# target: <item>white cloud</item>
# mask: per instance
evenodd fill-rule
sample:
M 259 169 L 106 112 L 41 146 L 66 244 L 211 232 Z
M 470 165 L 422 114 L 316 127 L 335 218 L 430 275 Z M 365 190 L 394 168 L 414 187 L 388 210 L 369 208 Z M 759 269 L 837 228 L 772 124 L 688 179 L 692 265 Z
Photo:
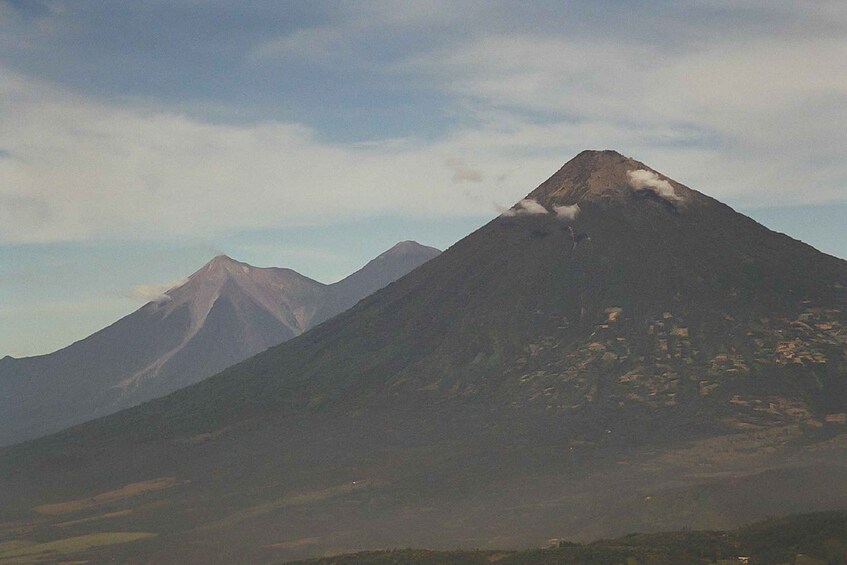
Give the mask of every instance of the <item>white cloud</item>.
M 604 35 L 574 37 L 547 33 L 500 33 L 410 57 L 404 64 L 440 83 L 443 89 L 464 100 L 466 107 L 482 119 L 522 121 L 519 133 L 544 129 L 561 116 L 573 127 L 562 128 L 560 121 L 552 129 L 566 129 L 587 148 L 620 150 L 697 189 L 741 205 L 755 205 L 766 194 L 771 203 L 791 204 L 847 199 L 847 166 L 842 149 L 847 143 L 847 29 L 834 18 L 827 22 L 809 18 L 786 5 L 781 8 L 785 27 L 763 34 L 754 28 L 712 36 L 707 25 L 673 22 L 676 37 L 708 37 L 708 41 L 682 42 L 665 37 L 650 39 Z M 537 149 L 564 138 L 533 138 Z M 827 3 L 828 9 L 843 14 L 846 8 Z M 797 191 L 796 178 L 803 177 L 806 190 Z M 551 117 L 538 127 L 538 115 Z
M 540 215 L 547 214 L 548 210 L 542 205 L 535 200 L 526 198 L 521 200 L 513 207 L 502 211 L 500 215 L 508 217 L 531 215 Z
M 213 123 L 172 111 L 156 111 L 126 102 L 108 102 L 79 96 L 0 68 L 0 147 L 10 155 L 0 160 L 0 243 L 109 238 L 165 238 L 189 234 L 198 236 L 244 229 L 329 224 L 343 219 L 392 215 L 480 215 L 480 201 L 512 202 L 524 195 L 581 149 L 617 149 L 688 185 L 741 207 L 758 203 L 793 204 L 847 199 L 847 164 L 842 153 L 847 144 L 847 42 L 843 3 L 821 3 L 816 11 L 797 10 L 792 2 L 781 2 L 768 12 L 769 33 L 761 33 L 758 3 L 746 3 L 747 19 L 730 27 L 669 15 L 661 21 L 666 34 L 648 34 L 656 22 L 637 16 L 612 34 L 576 33 L 503 25 L 509 10 L 474 3 L 471 18 L 435 4 L 386 10 L 380 3 L 338 10 L 351 12 L 335 21 L 260 44 L 252 53 L 252 64 L 273 58 L 319 61 L 328 55 L 363 62 L 366 50 L 351 47 L 370 40 L 361 30 L 391 30 L 415 35 L 398 55 L 368 67 L 406 85 L 421 83 L 450 102 L 449 112 L 461 111 L 462 125 L 432 141 L 409 138 L 349 144 L 331 144 L 302 124 L 269 121 L 244 125 Z M 423 32 L 448 30 L 476 22 L 466 33 L 437 35 L 445 41 L 412 41 Z M 456 183 L 466 183 L 467 191 L 456 191 Z
M 677 194 L 669 181 L 660 178 L 657 173 L 644 169 L 639 169 L 626 172 L 631 186 L 637 190 L 647 190 L 666 200 L 675 201 L 679 201 L 683 198 Z
M 110 104 L 68 93 L 52 85 L 0 70 L 0 144 L 11 156 L 0 160 L 0 199 L 1 203 L 0 243 L 104 239 L 165 238 L 186 235 L 201 236 L 238 230 L 328 224 L 347 219 L 386 215 L 480 215 L 478 196 L 456 192 L 453 181 L 456 171 L 443 165 L 452 155 L 465 155 L 484 170 L 515 170 L 508 180 L 490 188 L 490 198 L 513 199 L 540 183 L 568 154 L 558 149 L 543 156 L 512 155 L 513 137 L 502 129 L 490 136 L 483 130 L 467 130 L 431 144 L 412 140 L 403 144 L 335 145 L 316 140 L 311 129 L 298 124 L 268 122 L 249 125 L 213 124 L 177 114 L 152 111 L 130 105 Z M 467 181 L 475 179 L 474 169 L 464 169 L 460 176 Z
M 453 171 L 452 180 L 454 183 L 469 182 L 473 182 L 478 183 L 483 181 L 483 173 L 480 171 L 472 168 L 463 160 L 456 158 L 448 158 L 445 163 L 450 170 Z
M 141 299 L 147 302 L 159 302 L 168 301 L 172 298 L 167 294 L 167 291 L 174 289 L 186 283 L 189 279 L 183 278 L 163 284 L 145 284 L 135 286 L 132 290 L 131 297 Z
M 558 218 L 567 221 L 572 221 L 576 219 L 581 211 L 578 203 L 571 205 L 553 206 L 553 211 Z

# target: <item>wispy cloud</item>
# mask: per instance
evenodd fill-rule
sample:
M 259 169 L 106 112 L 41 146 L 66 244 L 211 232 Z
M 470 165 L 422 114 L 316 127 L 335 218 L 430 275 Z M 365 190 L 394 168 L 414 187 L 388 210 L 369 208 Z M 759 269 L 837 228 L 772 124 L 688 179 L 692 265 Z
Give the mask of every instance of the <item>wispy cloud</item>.
M 846 200 L 847 165 L 841 153 L 847 142 L 847 9 L 842 2 L 820 2 L 810 11 L 791 3 L 722 3 L 707 9 L 696 3 L 639 2 L 639 10 L 589 5 L 553 10 L 508 3 L 471 2 L 461 11 L 428 2 L 340 4 L 287 19 L 272 9 L 237 15 L 244 31 L 221 46 L 219 37 L 197 31 L 203 66 L 188 57 L 173 56 L 172 65 L 149 64 L 150 73 L 185 71 L 199 82 L 184 85 L 194 94 L 175 91 L 172 79 L 151 83 L 143 98 L 115 95 L 117 63 L 104 64 L 99 79 L 66 87 L 56 82 L 76 73 L 53 74 L 36 65 L 22 75 L 25 59 L 4 65 L 13 50 L 0 50 L 0 146 L 15 158 L 0 158 L 0 198 L 28 211 L 0 217 L 0 242 L 157 238 L 229 232 L 237 229 L 329 224 L 343 219 L 379 216 L 480 214 L 479 195 L 456 191 L 456 183 L 491 183 L 485 201 L 514 202 L 581 149 L 613 147 L 697 188 L 738 205 L 756 203 L 764 192 L 775 203 Z M 30 26 L 16 14 L 0 32 L 0 46 L 45 42 L 56 54 L 74 48 L 67 36 L 38 31 L 44 29 L 86 30 L 83 14 L 68 5 L 67 14 L 43 14 Z M 331 94 L 332 108 L 384 125 L 368 140 L 337 141 L 332 120 L 320 121 L 327 102 L 315 92 Z M 186 114 L 185 108 L 216 104 L 225 120 Z M 122 55 L 160 61 L 159 45 Z M 257 91 L 247 102 L 221 92 L 245 92 L 244 79 Z M 135 15 L 113 23 L 128 26 L 149 15 L 140 4 Z M 74 60 L 75 50 L 67 63 L 97 70 L 102 65 Z M 289 113 L 279 111 L 281 98 L 298 102 Z M 327 73 L 315 79 L 315 65 L 327 62 Z M 417 131 L 431 123 L 442 124 L 417 138 Z M 804 179 L 804 191 L 796 191 L 796 178 Z M 78 27 L 60 25 L 70 16 Z M 439 106 L 420 107 L 435 98 Z M 226 80 L 219 90 L 205 88 Z M 250 25 L 267 19 L 272 26 Z
M 131 297 L 143 300 L 147 302 L 161 302 L 171 300 L 171 296 L 167 294 L 168 291 L 179 287 L 186 283 L 188 279 L 182 278 L 163 284 L 145 284 L 134 286 L 131 293 Z
M 243 125 L 212 123 L 175 113 L 154 112 L 145 106 L 106 103 L 71 93 L 52 84 L 18 75 L 0 67 L 0 143 L 15 155 L 14 159 L 0 159 L 0 200 L 26 208 L 27 213 L 12 213 L 7 205 L 0 226 L 0 243 L 117 239 L 129 240 L 217 234 L 236 230 L 318 225 L 372 216 L 480 215 L 477 197 L 456 192 L 454 179 L 473 182 L 481 170 L 511 168 L 516 172 L 489 190 L 491 199 L 511 200 L 542 180 L 548 171 L 561 164 L 560 149 L 532 156 L 514 154 L 512 133 L 462 130 L 435 142 L 414 141 L 398 145 L 333 144 L 317 139 L 314 130 L 299 124 L 269 121 Z M 444 167 L 446 156 L 462 154 L 478 166 L 473 168 L 454 161 L 454 168 Z
M 669 8 L 657 19 L 650 12 L 658 6 L 644 6 L 644 14 L 631 17 L 613 34 L 591 34 L 591 21 L 577 34 L 522 30 L 488 34 L 410 57 L 406 64 L 461 99 L 465 105 L 486 118 L 538 124 L 537 116 L 566 118 L 580 124 L 581 139 L 586 148 L 616 148 L 714 195 L 741 203 L 755 203 L 763 192 L 785 203 L 799 202 L 790 171 L 802 170 L 817 199 L 847 199 L 847 168 L 839 149 L 847 144 L 847 42 L 847 5 L 827 2 L 825 13 L 803 10 L 788 2 L 769 5 L 729 3 L 706 14 L 687 4 Z M 532 137 L 536 151 L 557 139 Z M 713 37 L 708 41 L 680 41 L 681 37 Z M 660 20 L 664 33 L 650 34 Z M 766 21 L 771 31 L 763 34 L 759 26 Z M 622 17 L 614 9 L 608 18 Z M 721 30 L 716 39 L 710 30 Z
M 567 221 L 572 221 L 576 219 L 579 215 L 581 210 L 580 209 L 579 204 L 569 205 L 553 206 L 553 210 L 558 218 Z
M 501 215 L 507 217 L 522 216 L 541 215 L 548 214 L 548 210 L 542 205 L 535 200 L 526 198 L 519 201 L 516 205 L 511 208 L 505 209 L 501 211 Z
M 669 181 L 660 178 L 658 174 L 652 171 L 641 169 L 626 172 L 630 185 L 637 190 L 644 190 L 649 191 L 666 200 L 673 201 L 681 201 L 682 197 L 675 192 L 675 190 Z
M 480 183 L 483 179 L 483 174 L 481 171 L 471 168 L 464 160 L 457 158 L 448 158 L 445 163 L 449 169 L 453 171 L 453 174 L 451 179 L 454 183 L 469 182 Z
M 346 36 L 340 29 L 328 27 L 298 29 L 289 34 L 269 40 L 259 45 L 249 54 L 252 61 L 271 60 L 282 62 L 289 60 L 308 60 L 312 62 L 338 54 L 337 45 L 344 41 Z

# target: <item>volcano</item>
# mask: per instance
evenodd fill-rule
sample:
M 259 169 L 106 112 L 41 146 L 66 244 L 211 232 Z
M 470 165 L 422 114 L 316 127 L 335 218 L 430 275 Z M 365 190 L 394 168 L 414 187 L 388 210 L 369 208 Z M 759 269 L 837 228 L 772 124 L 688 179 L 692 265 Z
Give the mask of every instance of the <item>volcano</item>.
M 668 528 L 726 528 L 774 514 L 847 506 L 847 297 L 847 263 L 766 227 L 630 158 L 609 150 L 580 153 L 514 207 L 432 260 L 343 313 L 212 378 L 168 396 L 49 437 L 0 452 L 0 518 L 44 539 L 120 530 L 151 534 L 142 541 L 97 550 L 95 554 L 130 561 L 271 561 L 367 547 L 527 547 L 552 537 L 583 539 Z
M 292 338 L 354 305 L 362 298 L 383 287 L 437 255 L 440 251 L 409 241 L 399 243 L 342 281 L 327 285 L 285 268 L 258 268 L 223 255 L 217 256 L 177 287 L 110 326 L 66 348 L 50 354 L 29 358 L 0 360 L 0 444 L 10 444 L 50 433 L 166 394 L 209 377 L 227 367 Z

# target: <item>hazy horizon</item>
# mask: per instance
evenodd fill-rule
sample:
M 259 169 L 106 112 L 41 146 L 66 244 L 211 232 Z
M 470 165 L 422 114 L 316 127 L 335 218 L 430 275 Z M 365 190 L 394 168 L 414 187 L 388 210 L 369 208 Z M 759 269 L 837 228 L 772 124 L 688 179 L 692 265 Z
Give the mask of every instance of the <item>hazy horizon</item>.
M 220 251 L 256 265 L 288 266 L 322 282 L 337 280 L 397 241 L 409 238 L 444 249 L 525 195 L 580 150 L 611 148 L 632 156 L 770 226 L 841 258 L 847 257 L 847 165 L 841 151 L 847 144 L 843 98 L 847 91 L 847 13 L 840 2 L 819 2 L 812 11 L 792 2 L 745 4 L 680 2 L 464 3 L 410 3 L 255 2 L 232 8 L 227 2 L 169 3 L 167 7 L 86 2 L 2 0 L 0 8 L 0 356 L 47 353 L 86 336 L 144 303 L 131 292 L 137 285 L 160 285 L 185 276 Z

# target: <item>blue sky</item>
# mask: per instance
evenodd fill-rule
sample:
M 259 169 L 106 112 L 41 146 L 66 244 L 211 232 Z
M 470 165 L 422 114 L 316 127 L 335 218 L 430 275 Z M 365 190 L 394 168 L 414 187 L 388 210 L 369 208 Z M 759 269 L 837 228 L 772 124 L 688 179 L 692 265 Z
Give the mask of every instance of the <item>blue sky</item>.
M 85 336 L 143 304 L 133 288 L 180 279 L 220 252 L 259 265 L 288 266 L 324 282 L 335 281 L 403 238 L 445 248 L 495 215 L 497 206 L 513 204 L 583 148 L 615 148 L 780 230 L 836 255 L 847 258 L 847 6 L 842 2 L 733 1 L 433 2 L 113 2 L 0 0 L 0 356 L 46 353 Z

